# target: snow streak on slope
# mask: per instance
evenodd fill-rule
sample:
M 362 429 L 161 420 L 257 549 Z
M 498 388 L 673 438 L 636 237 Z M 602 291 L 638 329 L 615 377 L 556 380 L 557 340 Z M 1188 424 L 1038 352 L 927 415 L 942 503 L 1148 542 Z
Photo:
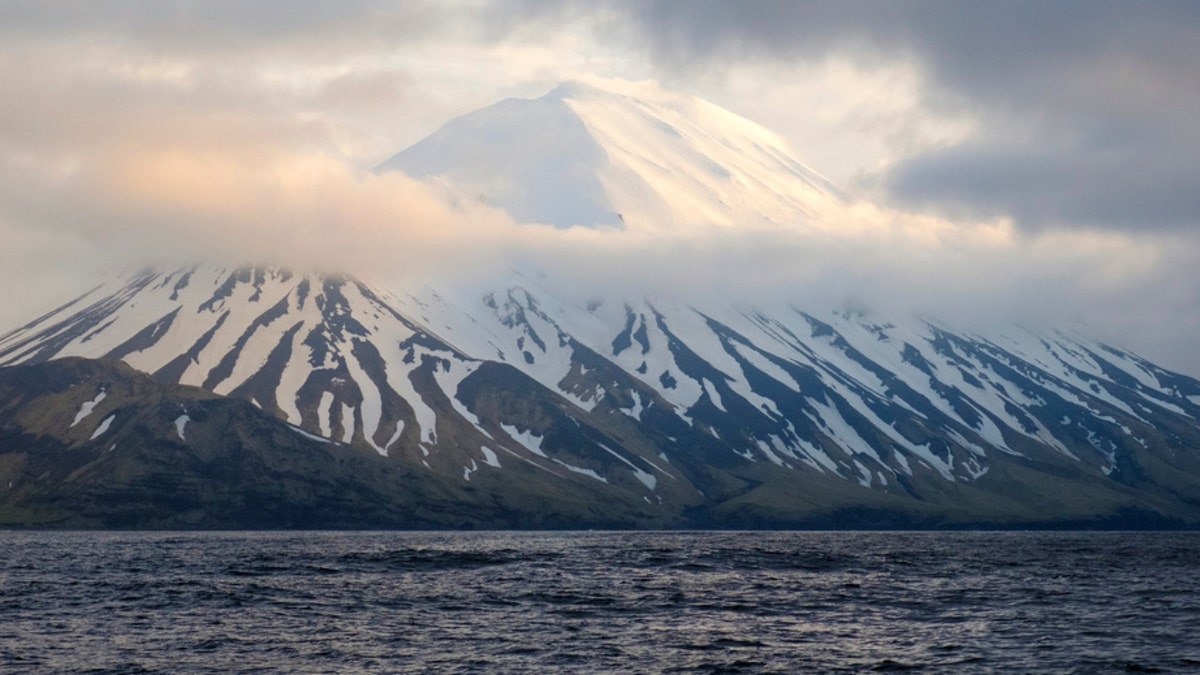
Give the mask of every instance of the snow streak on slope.
M 700 99 L 671 94 L 646 84 L 610 83 L 600 86 L 574 82 L 563 84 L 537 100 L 509 99 L 449 122 L 441 130 L 381 164 L 379 171 L 400 171 L 438 183 L 458 199 L 478 200 L 503 208 L 518 221 L 547 223 L 562 227 L 576 225 L 627 226 L 631 228 L 672 229 L 701 225 L 734 226 L 767 223 L 797 224 L 841 206 L 847 197 L 827 180 L 792 157 L 779 137 L 754 123 Z
M 378 425 L 387 420 L 389 436 L 407 411 L 402 406 L 385 411 L 380 386 L 387 388 L 371 338 L 379 334 L 392 343 L 417 335 L 417 327 L 398 320 L 365 287 L 348 279 L 293 275 L 283 270 L 198 268 L 165 274 L 146 272 L 114 288 L 98 288 L 87 299 L 96 298 L 72 315 L 51 315 L 4 339 L 2 363 L 34 362 L 53 357 L 77 356 L 121 358 L 132 366 L 168 381 L 200 386 L 220 394 L 241 396 L 301 427 L 347 442 L 356 438 L 378 446 L 388 440 Z
M 200 267 L 168 273 L 146 272 L 92 291 L 84 298 L 0 338 L 0 366 L 70 356 L 118 358 L 165 381 L 196 385 L 220 394 L 243 398 L 312 434 L 334 442 L 363 444 L 383 455 L 411 459 L 432 470 L 468 466 L 467 476 L 509 467 L 500 455 L 511 455 L 556 476 L 569 476 L 556 452 L 568 452 L 576 467 L 579 453 L 599 455 L 604 442 L 620 445 L 595 429 L 583 438 L 558 437 L 559 449 L 533 450 L 507 440 L 493 418 L 482 418 L 458 392 L 483 363 L 445 341 L 424 324 L 469 326 L 475 335 L 462 335 L 464 345 L 499 345 L 507 326 L 488 328 L 425 286 L 402 293 L 386 293 L 351 278 L 293 274 L 281 269 L 227 269 Z M 578 474 L 589 479 L 606 464 L 605 484 L 622 482 L 613 472 L 628 474 L 624 480 L 645 486 L 646 465 L 621 455 Z M 82 406 L 77 417 L 83 419 L 103 395 Z M 178 438 L 185 440 L 185 415 L 176 421 Z M 551 373 L 570 359 L 563 354 L 560 364 L 546 364 Z M 487 306 L 477 302 L 479 316 L 486 316 Z M 420 318 L 412 319 L 396 307 L 407 309 Z M 490 401 L 485 383 L 481 396 Z
M 549 290 L 553 286 L 515 273 L 484 290 L 437 291 L 422 285 L 388 292 L 346 277 L 296 276 L 282 270 L 197 268 L 166 274 L 145 272 L 0 338 L 0 365 L 72 355 L 119 358 L 166 381 L 181 381 L 252 401 L 312 434 L 341 443 L 354 443 L 465 479 L 529 465 L 564 479 L 572 475 L 656 491 L 678 478 L 663 463 L 687 463 L 694 452 L 747 464 L 764 462 L 784 470 L 821 473 L 877 489 L 896 490 L 917 473 L 949 481 L 976 481 L 999 455 L 1075 463 L 1100 476 L 1118 472 L 1122 457 L 1147 445 L 1171 424 L 1198 424 L 1200 382 L 1162 370 L 1120 350 L 1067 333 L 1044 333 L 1014 328 L 985 336 L 961 333 L 923 320 L 842 312 L 811 314 L 795 307 L 701 306 L 677 301 L 621 298 L 574 305 Z
M 812 315 L 796 308 L 700 307 L 663 301 L 595 302 L 588 308 L 570 305 L 527 278 L 514 278 L 515 286 L 485 294 L 482 303 L 491 310 L 489 339 L 498 359 L 509 363 L 592 412 L 607 406 L 625 412 L 645 406 L 668 412 L 678 423 L 706 433 L 749 461 L 768 461 L 784 467 L 808 467 L 879 487 L 918 470 L 931 471 L 948 480 L 974 480 L 986 473 L 993 453 L 1032 457 L 1058 455 L 1105 473 L 1113 471 L 1118 450 L 1142 444 L 1153 427 L 1146 410 L 1179 416 L 1194 425 L 1200 410 L 1187 396 L 1198 387 L 1195 381 L 1157 369 L 1122 351 L 1066 333 L 1044 333 L 1016 328 L 996 336 L 963 335 L 919 319 L 889 320 L 851 312 Z M 466 331 L 467 325 L 449 330 L 451 335 Z
M 74 427 L 91 414 L 99 403 L 103 401 L 108 393 L 102 390 L 93 399 L 83 403 L 69 427 Z

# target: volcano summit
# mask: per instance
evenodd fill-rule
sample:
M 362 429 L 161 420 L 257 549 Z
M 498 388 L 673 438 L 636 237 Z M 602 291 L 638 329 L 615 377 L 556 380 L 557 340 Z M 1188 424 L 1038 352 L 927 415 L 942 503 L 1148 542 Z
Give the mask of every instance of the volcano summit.
M 653 85 L 626 84 L 613 89 L 570 81 L 536 100 L 510 99 L 452 120 L 432 135 L 385 161 L 378 171 L 399 171 L 443 184 L 459 199 L 477 199 L 504 209 L 518 221 L 550 224 L 560 227 L 597 225 L 671 229 L 699 225 L 732 227 L 766 222 L 795 223 L 845 201 L 849 197 L 826 179 L 792 157 L 777 134 L 701 99 L 665 92 Z

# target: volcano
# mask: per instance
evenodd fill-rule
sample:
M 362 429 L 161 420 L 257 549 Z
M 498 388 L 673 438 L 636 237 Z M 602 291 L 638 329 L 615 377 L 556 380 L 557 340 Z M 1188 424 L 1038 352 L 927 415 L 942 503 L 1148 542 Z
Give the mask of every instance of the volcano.
M 1175 526 L 1200 524 L 1200 382 L 1077 332 L 1006 327 L 984 335 L 925 318 L 852 310 L 599 293 L 583 304 L 560 293 L 554 281 L 532 271 L 515 271 L 478 286 L 383 285 L 350 275 L 317 275 L 279 268 L 198 266 L 175 270 L 147 270 L 112 280 L 0 337 L 0 365 L 17 372 L 71 357 L 125 363 L 165 387 L 184 386 L 249 404 L 248 409 L 321 446 L 370 455 L 353 467 L 397 466 L 410 486 L 425 475 L 441 501 L 463 512 L 455 526 L 778 527 Z M 611 88 L 568 83 L 535 100 L 511 99 L 459 118 L 379 166 L 431 182 L 453 199 L 485 201 L 520 220 L 557 226 L 667 230 L 702 226 L 798 226 L 828 218 L 852 198 L 791 156 L 777 136 L 710 103 L 637 84 Z M 34 437 L 98 462 L 121 445 L 114 436 L 137 406 L 104 398 L 108 381 L 66 379 L 59 394 L 37 399 L 45 414 L 20 413 L 33 401 L 15 386 L 0 398 L 1 479 L 10 482 L 9 509 L 29 517 L 45 479 L 33 474 Z M 128 436 L 133 445 L 217 443 L 213 434 Z M 371 500 L 389 499 L 374 479 Z M 405 524 L 394 507 L 388 525 Z

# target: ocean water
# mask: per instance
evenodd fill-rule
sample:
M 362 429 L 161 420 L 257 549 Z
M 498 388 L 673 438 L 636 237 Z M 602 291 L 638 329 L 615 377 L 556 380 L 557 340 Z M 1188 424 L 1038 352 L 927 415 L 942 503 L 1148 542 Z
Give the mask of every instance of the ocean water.
M 0 672 L 87 673 L 620 672 L 756 673 L 916 671 L 947 672 L 1200 672 L 1200 533 L 779 533 L 773 532 L 627 533 L 48 533 L 0 532 Z

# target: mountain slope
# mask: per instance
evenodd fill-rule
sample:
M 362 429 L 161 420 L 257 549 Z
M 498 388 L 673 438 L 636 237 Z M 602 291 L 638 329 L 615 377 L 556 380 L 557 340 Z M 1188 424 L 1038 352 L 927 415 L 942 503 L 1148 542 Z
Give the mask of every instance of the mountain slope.
M 910 523 L 1084 521 L 1100 514 L 1151 513 L 1153 518 L 1195 519 L 1200 497 L 1200 382 L 1158 368 L 1123 351 L 1061 333 L 1043 335 L 1017 329 L 986 337 L 960 333 L 921 320 L 902 322 L 846 312 L 817 317 L 792 308 L 700 307 L 660 301 L 573 306 L 527 278 L 512 277 L 513 286 L 468 300 L 422 287 L 391 294 L 347 277 L 296 276 L 280 270 L 195 268 L 168 274 L 148 272 L 84 298 L 0 338 L 0 365 L 71 356 L 119 358 L 165 383 L 189 384 L 241 399 L 318 437 L 366 449 L 434 480 L 508 495 L 587 494 L 605 506 L 646 510 L 627 522 L 820 524 L 867 506 Z
M 601 496 L 585 490 L 539 489 L 513 477 L 507 485 L 465 485 L 385 459 L 368 450 L 322 439 L 268 416 L 246 402 L 218 396 L 193 387 L 163 385 L 119 362 L 70 358 L 35 365 L 0 368 L 0 526 L 143 528 L 394 528 L 622 527 L 655 525 L 654 516 L 619 506 L 598 514 L 592 506 Z
M 406 515 L 380 486 L 347 478 L 340 465 L 370 463 L 370 457 L 346 447 L 335 446 L 265 416 L 243 402 L 223 399 L 198 389 L 161 386 L 121 363 L 67 359 L 40 366 L 0 369 L 0 481 L 4 486 L 0 523 L 120 527 L 228 527 L 346 526 L 352 523 L 398 524 Z M 386 467 L 399 482 L 399 467 Z

